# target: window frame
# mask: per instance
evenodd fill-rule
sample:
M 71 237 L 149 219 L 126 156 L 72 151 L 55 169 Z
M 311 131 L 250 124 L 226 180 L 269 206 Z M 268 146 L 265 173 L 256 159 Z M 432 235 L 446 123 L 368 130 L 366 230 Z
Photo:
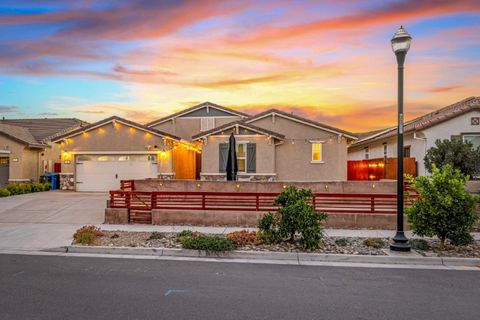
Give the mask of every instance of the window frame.
M 480 137 L 480 133 L 466 133 L 462 134 L 462 141 L 465 142 L 468 140 L 465 140 L 465 137 Z M 480 146 L 480 145 L 478 146 L 479 148 Z M 476 147 L 474 146 L 473 146 L 474 148 Z
M 310 163 L 324 163 L 323 156 L 323 147 L 324 141 L 312 140 L 310 141 L 311 145 L 311 154 Z M 315 145 L 319 145 L 319 150 L 320 160 L 315 160 L 314 157 L 314 149 Z
M 369 148 L 368 146 L 364 148 L 364 158 L 365 160 L 369 160 Z
M 240 142 L 236 142 L 236 150 L 237 166 L 240 159 L 245 161 L 244 171 L 242 171 L 238 170 L 238 173 L 247 173 L 248 164 L 247 163 L 247 158 L 248 160 L 247 153 L 247 146 L 248 142 L 238 141 Z M 244 147 L 244 155 L 243 157 L 239 157 L 238 154 L 238 147 L 239 145 L 243 145 Z

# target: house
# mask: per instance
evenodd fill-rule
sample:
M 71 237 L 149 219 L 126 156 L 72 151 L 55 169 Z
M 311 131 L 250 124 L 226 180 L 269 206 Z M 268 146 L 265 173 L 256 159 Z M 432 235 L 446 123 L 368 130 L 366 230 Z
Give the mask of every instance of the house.
M 74 118 L 60 118 L 54 119 L 43 118 L 41 119 L 6 119 L 0 120 L 0 186 L 12 182 L 22 182 L 39 181 L 39 176 L 46 172 L 61 172 L 60 157 L 60 147 L 51 141 L 58 135 L 86 124 L 84 122 Z
M 472 142 L 475 147 L 480 146 L 480 97 L 470 97 L 405 123 L 404 128 L 404 157 L 415 158 L 417 166 L 416 170 L 419 176 L 427 174 L 423 160 L 428 149 L 434 146 L 437 139 L 459 139 Z M 360 139 L 348 147 L 348 161 L 354 161 L 371 159 L 381 160 L 385 158 L 396 158 L 397 154 L 397 128 L 393 127 L 361 136 Z
M 58 143 L 62 151 L 62 174 L 65 178 L 62 186 L 67 189 L 75 189 L 79 191 L 104 191 L 119 188 L 119 180 L 150 178 L 171 179 L 225 180 L 226 156 L 228 149 L 226 143 L 230 133 L 234 133 L 237 143 L 237 159 L 239 167 L 239 179 L 249 181 L 295 181 L 346 180 L 347 145 L 356 140 L 355 136 L 348 132 L 335 128 L 295 115 L 274 109 L 252 116 L 210 102 L 206 102 L 144 125 L 114 116 L 55 137 L 54 142 Z

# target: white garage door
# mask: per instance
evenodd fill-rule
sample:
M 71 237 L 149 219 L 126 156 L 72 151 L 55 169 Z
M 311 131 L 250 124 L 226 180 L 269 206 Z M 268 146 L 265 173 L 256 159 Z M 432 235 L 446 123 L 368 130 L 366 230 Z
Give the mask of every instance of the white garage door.
M 158 171 L 157 160 L 155 155 L 78 155 L 76 158 L 76 191 L 103 191 L 116 190 L 120 189 L 120 180 L 151 178 L 156 178 Z

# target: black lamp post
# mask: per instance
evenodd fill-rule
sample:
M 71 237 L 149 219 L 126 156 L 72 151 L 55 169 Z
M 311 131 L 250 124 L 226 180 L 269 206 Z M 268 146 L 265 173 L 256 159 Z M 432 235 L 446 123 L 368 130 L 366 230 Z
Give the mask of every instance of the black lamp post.
M 401 27 L 395 34 L 391 41 L 392 49 L 396 56 L 398 67 L 398 122 L 397 145 L 397 229 L 395 237 L 393 239 L 394 243 L 390 245 L 390 249 L 394 251 L 410 251 L 410 246 L 404 232 L 404 194 L 403 190 L 404 186 L 403 171 L 403 160 L 404 156 L 403 135 L 404 124 L 403 103 L 404 67 L 405 58 L 411 44 L 411 36 Z

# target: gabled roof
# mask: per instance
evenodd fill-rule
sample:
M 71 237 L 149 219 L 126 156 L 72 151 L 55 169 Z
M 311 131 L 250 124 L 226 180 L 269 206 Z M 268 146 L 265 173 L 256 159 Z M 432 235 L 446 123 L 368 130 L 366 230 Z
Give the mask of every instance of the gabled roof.
M 215 134 L 222 131 L 237 127 L 246 129 L 281 140 L 284 140 L 285 136 L 281 134 L 259 127 L 249 124 L 242 120 L 237 120 L 218 127 L 212 129 L 207 131 L 202 132 L 193 136 L 192 135 L 192 140 L 196 140 L 207 136 Z
M 31 133 L 28 128 L 6 124 L 0 121 L 0 134 L 26 145 L 32 148 L 47 148 L 51 146 L 43 143 L 39 143 Z
M 232 116 L 238 116 L 242 118 L 247 118 L 251 116 L 241 112 L 207 101 L 189 108 L 183 110 L 175 113 L 163 118 L 154 121 L 145 125 L 151 127 L 181 116 L 195 111 L 207 107 L 217 109 L 227 113 L 232 114 Z
M 480 110 L 480 97 L 470 97 L 425 115 L 421 116 L 409 121 L 404 124 L 404 133 L 413 132 L 431 127 L 443 122 L 451 119 L 468 112 L 475 110 Z M 391 137 L 397 135 L 397 126 L 389 128 L 365 137 L 355 142 L 351 147 L 362 145 L 371 142 Z
M 65 139 L 81 134 L 86 131 L 89 131 L 102 126 L 106 124 L 111 123 L 117 122 L 129 126 L 151 133 L 158 136 L 164 137 L 168 137 L 176 140 L 180 140 L 181 138 L 172 135 L 156 129 L 148 127 L 132 121 L 117 116 L 113 116 L 99 121 L 78 129 L 74 130 L 62 135 L 60 135 L 51 140 L 54 142 L 58 142 Z
M 44 143 L 50 140 L 54 137 L 72 130 L 82 126 L 89 124 L 76 118 L 38 118 L 36 119 L 7 119 L 1 120 L 1 124 L 2 123 L 9 125 L 17 126 L 27 128 L 30 133 L 35 139 L 39 143 Z
M 289 113 L 276 109 L 271 109 L 251 117 L 245 121 L 248 123 L 250 123 L 255 121 L 269 116 L 274 114 L 279 116 L 285 118 L 317 128 L 323 130 L 331 132 L 336 134 L 340 134 L 346 137 L 354 140 L 358 139 L 353 133 L 346 131 L 333 127 L 296 115 Z

